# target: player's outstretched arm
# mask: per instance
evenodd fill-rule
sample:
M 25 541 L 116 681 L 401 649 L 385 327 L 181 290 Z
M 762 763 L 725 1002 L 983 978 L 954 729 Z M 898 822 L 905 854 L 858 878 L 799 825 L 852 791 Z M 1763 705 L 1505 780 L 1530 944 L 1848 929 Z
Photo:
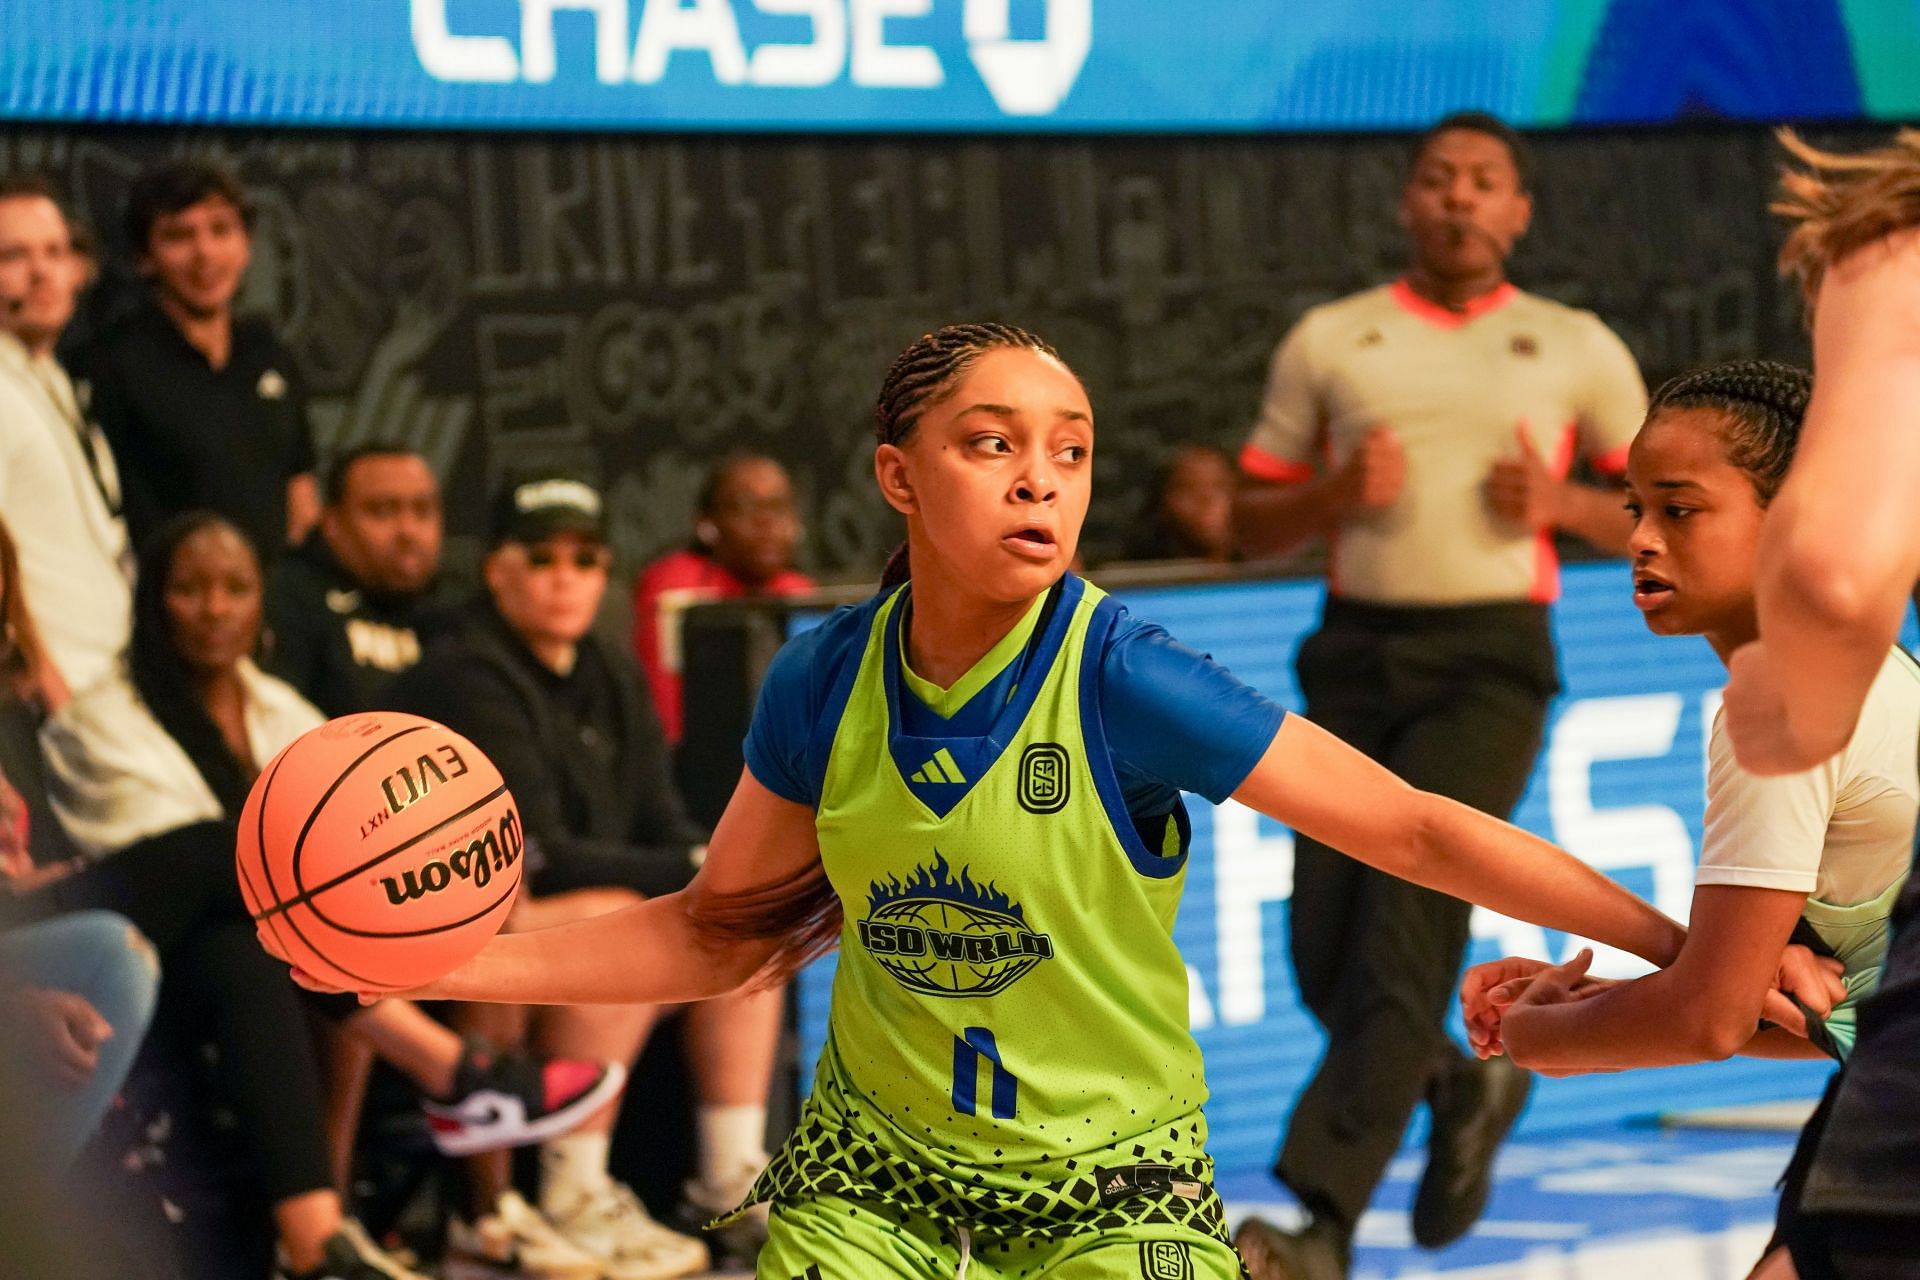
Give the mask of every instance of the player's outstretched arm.
M 1789 773 L 1811 767 L 1842 749 L 1897 631 L 1920 570 L 1920 505 L 1913 498 L 1920 471 L 1920 228 L 1862 248 L 1827 272 L 1815 307 L 1814 391 L 1790 473 L 1769 511 L 1756 560 L 1760 642 L 1734 654 L 1724 703 L 1727 729 L 1740 765 L 1754 773 Z
M 1590 998 L 1574 1002 L 1558 999 L 1550 988 L 1536 999 L 1530 991 L 1504 1013 L 1499 1032 L 1507 1053 L 1517 1065 L 1544 1071 L 1626 1069 L 1718 1060 L 1746 1050 L 1765 1056 L 1785 1056 L 1783 1038 L 1754 1042 L 1784 949 L 1807 895 L 1786 890 L 1706 884 L 1695 891 L 1689 935 L 1673 965 L 1634 981 L 1614 984 Z
M 1352 857 L 1388 873 L 1526 921 L 1592 938 L 1664 966 L 1678 955 L 1686 930 L 1605 876 L 1544 840 L 1454 801 L 1415 789 L 1366 756 L 1302 717 L 1289 714 L 1259 763 L 1234 794 L 1236 800 Z
M 744 772 L 710 841 L 705 862 L 688 889 L 609 914 L 524 933 L 498 935 L 469 962 L 441 980 L 405 994 L 413 998 L 520 1004 L 675 1003 L 699 1000 L 731 992 L 750 982 L 777 950 L 779 939 L 756 939 L 719 945 L 697 929 L 688 911 L 703 892 L 735 893 L 795 877 L 818 859 L 813 810 L 775 795 Z

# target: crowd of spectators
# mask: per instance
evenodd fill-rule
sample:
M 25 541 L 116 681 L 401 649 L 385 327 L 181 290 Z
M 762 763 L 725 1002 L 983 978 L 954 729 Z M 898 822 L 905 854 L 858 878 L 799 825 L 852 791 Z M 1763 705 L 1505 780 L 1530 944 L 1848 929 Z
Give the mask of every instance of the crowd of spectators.
M 673 1277 L 707 1268 L 711 1249 L 696 1231 L 663 1227 L 610 1172 L 609 1148 L 626 1074 L 661 1011 L 648 1008 L 532 1010 L 424 1009 L 394 998 L 367 1005 L 303 994 L 258 944 L 232 874 L 233 824 L 262 763 L 328 715 L 411 707 L 453 723 L 485 746 L 526 806 L 534 871 L 510 928 L 533 928 L 683 886 L 704 845 L 669 783 L 668 746 L 635 656 L 590 634 L 611 562 L 598 492 L 564 476 L 509 487 L 501 496 L 481 589 L 463 594 L 441 573 L 441 493 L 424 457 L 398 443 L 368 445 L 319 467 L 293 359 L 268 325 L 233 310 L 250 255 L 251 206 L 245 189 L 218 166 L 180 161 L 141 175 L 128 198 L 124 233 L 146 294 L 76 345 L 62 341 L 94 269 L 52 187 L 25 177 L 0 184 L 0 994 L 0 1063 L 25 1098 L 0 1129 L 11 1251 L 5 1265 L 39 1277 L 94 1274 L 138 1256 L 142 1275 L 391 1278 L 416 1275 L 408 1253 L 360 1226 L 347 1194 L 368 1062 L 384 1060 L 417 1096 L 421 1147 L 468 1159 L 468 1205 L 449 1214 L 446 1249 L 533 1275 Z M 132 1080 L 193 1074 L 208 1061 L 218 1104 L 231 1114 L 246 1184 L 233 1192 L 262 1206 L 253 1255 L 242 1237 L 216 1257 L 169 1236 L 170 1203 L 139 1242 L 35 1207 L 46 1184 L 66 1178 Z M 687 1010 L 683 1035 L 697 1100 L 698 1172 L 685 1189 L 690 1223 L 732 1207 L 765 1162 L 767 1104 L 783 1005 L 777 992 Z M 763 459 L 717 471 L 698 536 L 733 595 L 789 582 L 797 529 L 783 472 Z M 516 1192 L 504 1149 L 539 1144 L 537 1205 Z M 786 532 L 768 560 L 766 510 L 784 506 Z M 752 1219 L 715 1243 L 751 1252 Z

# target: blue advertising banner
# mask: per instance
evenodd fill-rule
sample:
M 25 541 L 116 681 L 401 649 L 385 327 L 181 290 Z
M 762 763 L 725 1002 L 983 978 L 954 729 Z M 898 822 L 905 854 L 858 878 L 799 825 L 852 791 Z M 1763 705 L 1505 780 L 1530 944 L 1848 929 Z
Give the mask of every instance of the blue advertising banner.
M 1496 111 L 1520 125 L 1643 122 L 1714 116 L 1740 119 L 1906 117 L 1920 111 L 1920 78 L 1907 73 L 1920 49 L 1920 13 L 1912 3 L 1847 3 L 1842 0 L 1694 0 L 1682 21 L 1652 0 L 1181 0 L 515 0 L 65 0 L 10 6 L 0 38 L 0 113 L 8 119 L 594 129 L 1222 131 L 1417 127 L 1463 106 Z
M 1653 637 L 1633 608 L 1624 564 L 1570 565 L 1554 618 L 1565 688 L 1551 713 L 1546 743 L 1515 821 L 1601 868 L 1679 920 L 1687 918 L 1703 822 L 1706 739 L 1726 673 L 1703 640 Z M 1286 828 L 1232 802 L 1218 808 L 1189 795 L 1194 830 L 1187 885 L 1174 936 L 1189 967 L 1191 1025 L 1206 1059 L 1212 1151 L 1223 1170 L 1263 1168 L 1271 1161 L 1286 1114 L 1321 1052 L 1321 1034 L 1299 1003 L 1288 958 L 1285 902 L 1291 887 L 1293 840 Z M 1300 706 L 1291 662 L 1299 642 L 1317 623 L 1323 590 L 1317 582 L 1287 581 L 1151 588 L 1119 592 L 1129 607 L 1290 707 Z M 1815 1095 L 1829 1072 L 1823 1063 L 1735 1059 L 1722 1063 L 1541 1081 L 1521 1126 L 1524 1132 L 1559 1132 L 1671 1111 Z M 1475 913 L 1472 961 L 1513 954 L 1564 960 L 1584 943 L 1481 910 Z M 803 1050 L 808 1073 L 822 1043 L 833 961 L 829 956 L 802 975 L 799 990 Z M 1645 964 L 1602 947 L 1594 971 L 1614 976 L 1643 973 Z

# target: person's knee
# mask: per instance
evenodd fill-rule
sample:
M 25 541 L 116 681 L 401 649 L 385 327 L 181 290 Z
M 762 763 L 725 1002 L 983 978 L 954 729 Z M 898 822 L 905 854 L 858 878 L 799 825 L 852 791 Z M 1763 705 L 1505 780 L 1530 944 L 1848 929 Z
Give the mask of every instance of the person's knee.
M 158 998 L 161 973 L 157 950 L 142 932 L 128 921 L 115 917 L 110 932 L 110 976 L 102 985 L 101 1000 L 103 1015 L 114 1025 L 115 1035 L 137 1040 L 151 1021 Z M 103 1006 L 113 1005 L 112 1013 Z

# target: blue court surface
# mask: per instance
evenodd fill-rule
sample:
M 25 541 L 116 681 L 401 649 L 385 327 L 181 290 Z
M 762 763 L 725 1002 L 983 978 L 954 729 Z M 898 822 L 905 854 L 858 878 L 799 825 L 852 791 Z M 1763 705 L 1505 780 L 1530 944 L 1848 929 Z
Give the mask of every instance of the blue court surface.
M 1408 1215 L 1425 1152 L 1413 1150 L 1398 1157 L 1372 1209 L 1362 1221 L 1353 1280 L 1410 1280 L 1423 1276 L 1453 1280 L 1742 1280 L 1758 1260 L 1769 1237 L 1775 1204 L 1774 1186 L 1792 1151 L 1795 1134 L 1665 1130 L 1648 1125 L 1605 1128 L 1510 1143 L 1499 1157 L 1495 1190 L 1486 1216 L 1468 1238 L 1440 1252 L 1422 1251 L 1411 1240 Z M 1232 1224 L 1251 1213 L 1285 1224 L 1298 1219 L 1291 1197 L 1261 1170 L 1222 1172 L 1218 1181 Z

